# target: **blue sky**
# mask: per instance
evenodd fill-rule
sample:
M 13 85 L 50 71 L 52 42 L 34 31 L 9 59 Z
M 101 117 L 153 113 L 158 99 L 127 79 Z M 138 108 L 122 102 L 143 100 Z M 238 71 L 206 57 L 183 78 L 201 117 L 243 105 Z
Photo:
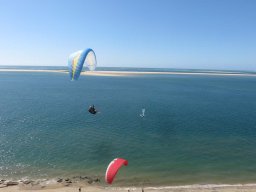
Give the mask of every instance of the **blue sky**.
M 248 70 L 256 70 L 256 0 L 250 0 L 89 0 L 0 0 L 0 65 L 41 65 L 66 66 L 69 54 L 78 50 L 90 47 L 96 52 L 99 66 L 130 67 L 149 67 L 182 68 L 223 69 Z

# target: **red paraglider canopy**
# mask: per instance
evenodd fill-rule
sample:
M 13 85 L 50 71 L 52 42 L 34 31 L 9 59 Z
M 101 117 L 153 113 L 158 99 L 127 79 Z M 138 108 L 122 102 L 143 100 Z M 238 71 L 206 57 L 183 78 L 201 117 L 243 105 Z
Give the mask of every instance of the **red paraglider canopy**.
M 110 164 L 108 166 L 107 171 L 106 169 L 105 180 L 108 184 L 111 184 L 113 181 L 118 171 L 123 165 L 127 166 L 128 165 L 128 161 L 124 159 L 120 158 L 117 158 L 110 162 Z

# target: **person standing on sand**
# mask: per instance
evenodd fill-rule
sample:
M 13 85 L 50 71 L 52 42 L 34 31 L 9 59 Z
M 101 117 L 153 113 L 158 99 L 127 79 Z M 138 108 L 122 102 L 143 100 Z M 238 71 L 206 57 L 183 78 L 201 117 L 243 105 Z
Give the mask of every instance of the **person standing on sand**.
M 81 187 L 79 187 L 79 192 L 81 192 Z

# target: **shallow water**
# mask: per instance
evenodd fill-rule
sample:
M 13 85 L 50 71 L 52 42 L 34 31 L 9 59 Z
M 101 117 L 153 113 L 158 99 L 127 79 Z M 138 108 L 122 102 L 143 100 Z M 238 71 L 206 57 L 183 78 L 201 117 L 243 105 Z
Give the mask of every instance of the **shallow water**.
M 127 77 L 116 77 L 82 76 L 79 81 L 71 82 L 67 74 L 47 73 L 20 73 L 0 72 L 0 178 L 46 178 L 65 177 L 77 175 L 96 175 L 103 178 L 108 162 L 117 157 L 123 157 L 129 161 L 129 165 L 119 172 L 115 185 L 140 184 L 151 185 L 207 183 L 245 183 L 254 182 L 256 178 L 256 138 L 256 81 L 256 77 L 220 76 L 171 75 L 151 75 Z M 92 103 L 101 112 L 95 116 L 90 115 L 87 110 Z M 146 109 L 144 119 L 139 116 L 142 108 Z

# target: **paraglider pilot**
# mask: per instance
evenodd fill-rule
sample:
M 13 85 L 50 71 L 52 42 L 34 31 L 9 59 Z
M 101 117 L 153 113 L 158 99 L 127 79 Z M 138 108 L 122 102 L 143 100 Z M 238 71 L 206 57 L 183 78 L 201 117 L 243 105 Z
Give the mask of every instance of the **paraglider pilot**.
M 97 112 L 94 106 L 95 105 L 93 105 L 89 107 L 88 111 L 92 114 L 96 114 Z

